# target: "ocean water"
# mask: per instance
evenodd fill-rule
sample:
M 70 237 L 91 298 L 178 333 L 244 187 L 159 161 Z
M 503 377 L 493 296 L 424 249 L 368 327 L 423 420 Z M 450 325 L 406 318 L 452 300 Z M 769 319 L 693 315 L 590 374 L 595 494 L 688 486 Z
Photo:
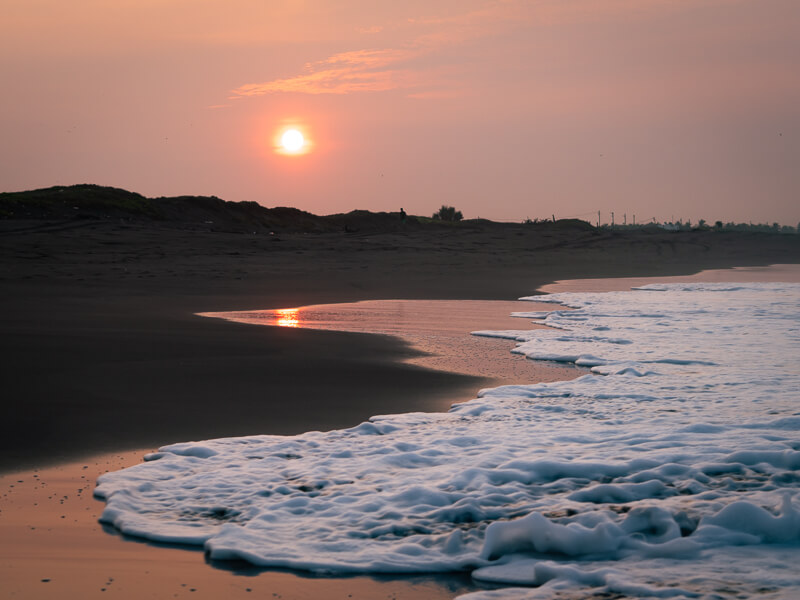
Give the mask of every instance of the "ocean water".
M 494 589 L 468 594 L 468 598 L 799 598 L 800 589 L 800 284 L 687 283 L 649 286 L 628 292 L 566 293 L 534 298 L 554 305 L 552 311 L 518 311 L 519 329 L 475 331 L 476 336 L 515 340 L 514 352 L 532 359 L 578 364 L 592 372 L 570 381 L 505 386 L 482 390 L 477 398 L 454 406 L 449 412 L 378 416 L 351 429 L 286 437 L 256 436 L 174 444 L 148 456 L 145 463 L 100 477 L 95 493 L 108 503 L 101 519 L 126 533 L 152 540 L 203 545 L 213 559 L 242 559 L 263 567 L 285 567 L 330 574 L 468 571 Z M 547 327 L 526 328 L 531 321 Z

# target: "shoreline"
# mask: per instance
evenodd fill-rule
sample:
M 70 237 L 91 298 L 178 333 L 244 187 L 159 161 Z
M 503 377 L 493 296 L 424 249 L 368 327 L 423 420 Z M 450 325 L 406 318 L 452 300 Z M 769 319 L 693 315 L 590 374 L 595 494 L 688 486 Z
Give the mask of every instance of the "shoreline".
M 482 387 L 562 380 L 578 376 L 584 371 L 577 367 L 555 363 L 534 363 L 510 352 L 514 345 L 511 341 L 472 336 L 471 332 L 477 330 L 505 330 L 544 327 L 510 315 L 515 312 L 534 310 L 553 311 L 552 304 L 525 301 L 473 300 L 422 300 L 388 299 L 305 306 L 293 308 L 202 313 L 198 316 L 262 327 L 266 326 L 387 336 L 400 341 L 410 349 L 409 355 L 397 357 L 402 363 L 441 372 L 483 378 Z M 450 406 L 441 406 L 439 412 L 448 410 Z
M 0 355 L 7 373 L 7 395 L 14 400 L 0 428 L 0 469 L 3 495 L 0 576 L 5 584 L 0 597 L 33 599 L 61 595 L 80 597 L 251 597 L 257 580 L 260 595 L 279 594 L 286 598 L 450 598 L 465 585 L 462 576 L 446 582 L 360 579 L 312 579 L 275 571 L 255 577 L 208 567 L 201 553 L 131 542 L 104 532 L 94 519 L 103 505 L 89 496 L 82 467 L 93 458 L 189 440 L 262 433 L 286 434 L 354 425 L 375 414 L 430 409 L 430 405 L 473 393 L 486 380 L 412 367 L 399 362 L 416 354 L 407 344 L 382 336 L 338 332 L 258 328 L 195 317 L 192 313 L 360 300 L 368 298 L 509 299 L 532 293 L 547 282 L 565 278 L 694 272 L 712 267 L 800 260 L 800 245 L 794 239 L 757 236 L 711 236 L 713 247 L 701 249 L 693 236 L 670 236 L 626 241 L 625 236 L 601 240 L 504 238 L 492 232 L 447 233 L 434 239 L 399 234 L 260 237 L 87 225 L 79 230 L 0 235 Z M 83 460 L 76 480 L 61 476 L 56 465 L 46 488 L 33 489 L 49 464 Z M 33 513 L 17 512 L 26 492 L 47 492 Z M 75 507 L 82 518 L 77 518 L 59 510 Z
M 160 597 L 195 598 L 246 598 L 261 597 L 296 598 L 367 599 L 390 596 L 399 600 L 431 599 L 442 600 L 482 587 L 472 583 L 468 574 L 439 574 L 404 576 L 347 576 L 329 577 L 285 570 L 266 570 L 235 562 L 207 561 L 201 547 L 158 544 L 124 535 L 98 521 L 105 502 L 93 497 L 94 481 L 103 472 L 120 469 L 141 462 L 142 451 L 100 455 L 89 461 L 80 461 L 28 472 L 11 473 L 0 476 L 0 490 L 4 505 L 0 513 L 0 578 L 3 582 L 0 598 L 35 598 L 52 597 L 106 598 L 115 594 L 127 598 Z
M 390 597 L 398 600 L 445 599 L 468 592 L 492 587 L 473 582 L 468 574 L 440 574 L 413 576 L 338 576 L 332 578 L 297 572 L 256 568 L 242 564 L 212 563 L 206 560 L 200 548 L 168 546 L 127 537 L 97 522 L 104 503 L 91 495 L 98 474 L 139 463 L 144 450 L 96 456 L 91 460 L 74 462 L 31 471 L 18 471 L 0 475 L 0 488 L 4 496 L 4 506 L 0 514 L 2 572 L 6 590 L 1 597 L 28 598 L 48 597 L 54 590 L 60 595 L 73 595 L 85 598 L 106 597 L 112 592 L 127 598 L 140 598 L 157 589 L 156 597 L 229 598 L 250 597 L 254 594 L 297 599 L 318 597 L 359 599 Z M 800 278 L 800 265 L 794 265 L 795 274 Z M 610 280 L 606 284 L 619 285 L 622 280 Z M 685 276 L 684 280 L 697 280 L 699 276 Z
M 125 535 L 97 521 L 106 503 L 92 495 L 95 480 L 102 473 L 142 463 L 144 454 L 158 450 L 154 447 L 96 455 L 31 470 L 19 470 L 0 474 L 0 489 L 4 495 L 4 509 L 0 514 L 0 562 L 8 571 L 0 574 L 6 586 L 8 597 L 34 597 L 53 588 L 61 595 L 86 598 L 107 597 L 108 592 L 119 591 L 128 597 L 139 598 L 155 587 L 167 596 L 199 598 L 241 598 L 256 594 L 287 598 L 345 598 L 353 600 L 389 597 L 399 600 L 445 600 L 457 595 L 492 587 L 474 583 L 468 573 L 437 573 L 417 575 L 350 575 L 334 577 L 288 570 L 264 569 L 236 562 L 208 561 L 201 547 L 159 544 Z M 381 340 L 391 338 L 393 343 L 407 349 L 391 358 L 399 362 L 419 360 L 428 348 L 417 348 L 412 345 L 415 338 L 404 336 L 402 324 L 397 338 L 382 331 L 373 331 L 368 324 L 359 332 L 337 332 Z M 468 322 L 460 323 L 467 342 L 497 347 L 497 354 L 510 362 L 525 363 L 524 359 L 510 355 L 511 342 L 471 337 Z M 577 368 L 531 364 L 540 375 L 547 373 L 546 379 L 555 380 L 582 374 Z M 485 321 L 497 326 L 515 324 L 519 321 L 502 312 Z M 469 377 L 471 383 L 503 384 L 502 378 Z M 481 302 L 479 306 L 505 311 L 510 303 Z M 439 359 L 439 367 L 445 367 L 453 361 L 457 349 L 451 349 L 451 355 Z M 456 398 L 460 401 L 472 399 L 479 389 L 472 387 L 470 393 Z M 452 375 L 420 366 L 409 366 L 412 370 Z M 429 392 L 425 403 L 429 410 L 438 406 Z M 244 325 L 221 320 L 223 326 L 236 330 Z M 74 571 L 87 571 L 87 579 L 72 577 Z M 445 308 L 458 304 L 444 301 Z M 244 326 L 256 332 L 263 328 Z M 429 319 L 443 316 L 435 313 Z
M 688 275 L 659 276 L 647 277 L 623 277 L 599 279 L 560 280 L 542 286 L 539 291 L 546 294 L 565 292 L 595 292 L 622 291 L 652 283 L 682 283 L 701 282 L 705 283 L 766 282 L 775 282 L 800 283 L 800 264 L 788 263 L 776 263 L 771 265 L 743 267 L 734 267 L 723 269 L 707 269 Z

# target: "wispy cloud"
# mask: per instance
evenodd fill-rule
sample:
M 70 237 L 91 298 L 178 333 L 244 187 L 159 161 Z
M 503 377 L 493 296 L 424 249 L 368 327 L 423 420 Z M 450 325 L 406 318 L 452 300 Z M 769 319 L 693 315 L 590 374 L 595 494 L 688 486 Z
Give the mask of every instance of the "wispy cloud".
M 366 34 L 375 34 L 380 33 L 384 30 L 384 26 L 379 26 L 375 25 L 377 26 L 373 26 L 366 28 L 362 28 L 358 30 L 359 33 Z
M 252 84 L 247 84 L 233 90 L 234 96 L 254 96 L 282 92 L 290 92 L 312 94 L 346 94 L 356 92 L 375 92 L 413 86 L 414 75 L 410 70 L 402 67 L 402 63 L 419 56 L 419 50 L 409 49 L 378 49 L 352 51 L 334 55 L 324 60 L 307 64 L 303 74 L 293 77 Z
M 282 93 L 327 94 L 343 94 L 407 89 L 417 98 L 453 96 L 440 91 L 430 92 L 419 88 L 431 84 L 441 77 L 441 65 L 433 67 L 418 59 L 447 47 L 490 34 L 496 29 L 498 23 L 506 22 L 518 15 L 521 0 L 500 0 L 491 2 L 481 9 L 444 18 L 434 17 L 408 20 L 403 26 L 409 30 L 409 41 L 400 47 L 392 48 L 356 50 L 337 54 L 323 60 L 306 64 L 304 72 L 296 76 L 257 83 L 249 83 L 232 90 L 232 98 Z M 380 34 L 385 28 L 381 26 L 375 26 L 361 33 Z
M 448 66 L 441 58 L 444 49 L 465 44 L 478 39 L 511 32 L 514 28 L 609 18 L 635 18 L 666 10 L 679 10 L 694 3 L 707 4 L 722 4 L 743 0 L 489 0 L 486 4 L 469 11 L 445 16 L 435 15 L 410 19 L 401 25 L 395 24 L 392 30 L 408 29 L 407 42 L 399 47 L 356 50 L 337 54 L 316 62 L 306 64 L 303 73 L 294 76 L 257 83 L 249 83 L 232 90 L 230 99 L 280 93 L 325 94 L 344 94 L 408 89 L 408 96 L 419 98 L 436 98 L 453 97 L 458 92 L 442 90 Z M 377 25 L 358 32 L 379 36 L 387 28 Z

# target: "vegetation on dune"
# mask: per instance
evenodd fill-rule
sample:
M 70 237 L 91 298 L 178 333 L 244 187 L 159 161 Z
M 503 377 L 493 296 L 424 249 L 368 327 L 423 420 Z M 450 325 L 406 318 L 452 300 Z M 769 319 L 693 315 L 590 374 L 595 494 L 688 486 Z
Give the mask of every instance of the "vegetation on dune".
M 624 231 L 657 232 L 669 231 L 758 232 L 777 234 L 796 234 L 800 228 L 777 224 L 738 223 L 717 221 L 712 224 L 701 219 L 696 223 L 681 220 L 659 223 L 652 219 L 646 223 L 632 224 L 623 223 L 596 225 L 580 219 L 528 218 L 522 223 L 500 223 L 478 218 L 465 220 L 461 211 L 452 206 L 443 205 L 431 217 L 413 216 L 400 212 L 374 212 L 366 210 L 356 210 L 346 213 L 320 216 L 292 207 L 267 208 L 254 201 L 232 202 L 213 196 L 187 196 L 148 198 L 140 194 L 122 189 L 90 184 L 59 186 L 29 191 L 0 193 L 0 219 L 24 219 L 57 221 L 86 220 L 114 220 L 124 223 L 146 222 L 185 229 L 255 233 L 290 231 L 313 233 L 332 232 L 356 233 L 406 231 L 434 228 L 458 228 L 517 227 L 532 231 L 571 231 L 620 232 Z
M 130 192 L 122 189 L 91 184 L 83 184 L 72 186 L 58 186 L 30 191 L 18 192 L 0 193 L 0 203 L 4 217 L 39 218 L 51 216 L 57 217 L 78 216 L 83 212 L 94 213 L 99 211 L 115 217 L 119 213 L 157 218 L 161 216 L 157 205 L 154 201 L 134 192 Z
M 453 222 L 457 222 L 463 220 L 463 214 L 455 209 L 455 207 L 444 205 L 442 205 L 440 209 L 435 213 L 433 215 L 432 219 Z

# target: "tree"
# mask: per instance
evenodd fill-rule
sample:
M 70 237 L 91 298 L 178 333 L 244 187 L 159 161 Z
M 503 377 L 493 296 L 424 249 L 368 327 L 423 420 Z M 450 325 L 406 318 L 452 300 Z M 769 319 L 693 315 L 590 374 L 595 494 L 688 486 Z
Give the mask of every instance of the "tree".
M 458 211 L 453 207 L 445 205 L 441 205 L 443 206 L 437 212 L 433 214 L 433 219 L 452 222 L 457 221 L 461 221 L 463 218 L 462 212 Z

